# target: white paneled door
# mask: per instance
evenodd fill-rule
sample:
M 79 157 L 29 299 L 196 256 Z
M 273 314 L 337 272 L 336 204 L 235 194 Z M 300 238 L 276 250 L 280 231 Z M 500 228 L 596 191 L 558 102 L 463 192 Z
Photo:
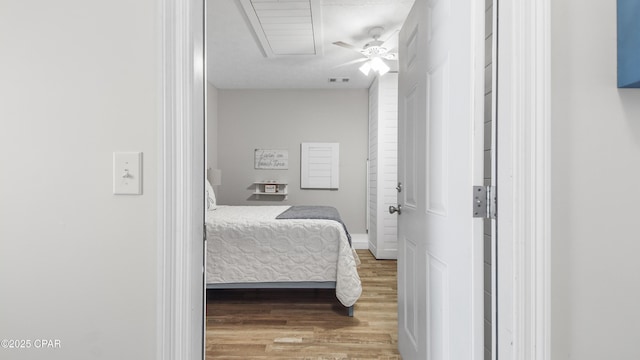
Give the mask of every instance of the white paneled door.
M 474 35 L 476 31 L 483 32 L 484 3 L 471 0 L 417 0 L 400 33 L 399 57 L 400 61 L 399 81 L 398 178 L 402 184 L 398 198 L 401 209 L 398 219 L 399 260 L 398 265 L 398 294 L 399 350 L 404 360 L 483 359 L 483 345 L 482 220 L 472 218 L 472 185 L 482 185 L 482 133 L 483 129 L 482 108 L 477 104 L 482 102 L 482 65 L 476 66 L 477 61 L 482 62 L 482 36 Z

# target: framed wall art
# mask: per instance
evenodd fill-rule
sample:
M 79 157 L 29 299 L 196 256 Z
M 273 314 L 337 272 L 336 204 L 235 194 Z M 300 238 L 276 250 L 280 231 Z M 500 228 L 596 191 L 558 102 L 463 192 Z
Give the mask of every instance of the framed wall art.
M 255 149 L 254 154 L 254 168 L 257 169 L 285 170 L 288 169 L 288 150 L 270 149 Z

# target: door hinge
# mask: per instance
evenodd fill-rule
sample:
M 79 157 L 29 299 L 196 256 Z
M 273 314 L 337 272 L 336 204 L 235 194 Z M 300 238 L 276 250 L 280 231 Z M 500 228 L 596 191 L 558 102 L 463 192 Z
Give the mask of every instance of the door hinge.
M 495 219 L 497 212 L 497 192 L 495 186 L 473 186 L 473 218 L 484 218 Z
M 204 224 L 203 227 L 203 238 L 205 242 L 207 239 L 207 231 L 206 224 Z

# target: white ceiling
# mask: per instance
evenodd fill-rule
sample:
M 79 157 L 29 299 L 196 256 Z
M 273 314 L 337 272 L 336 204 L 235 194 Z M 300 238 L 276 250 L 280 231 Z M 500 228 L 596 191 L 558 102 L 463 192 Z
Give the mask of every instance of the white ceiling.
M 220 89 L 237 89 L 334 88 L 369 88 L 374 75 L 365 76 L 357 70 L 362 63 L 346 64 L 354 60 L 362 58 L 357 52 L 333 45 L 332 42 L 342 41 L 360 48 L 372 40 L 367 32 L 373 27 L 382 26 L 385 30 L 380 39 L 386 39 L 401 27 L 414 0 L 320 0 L 320 13 L 319 32 L 321 40 L 319 55 L 297 55 L 266 57 L 253 33 L 250 23 L 243 10 L 239 0 L 207 0 L 207 80 Z M 385 46 L 395 47 L 397 43 L 397 32 Z M 395 70 L 398 65 L 394 62 L 386 62 Z M 329 78 L 339 78 L 336 83 L 329 82 Z M 341 82 L 340 78 L 349 78 L 349 83 Z M 271 0 L 285 2 L 290 0 Z

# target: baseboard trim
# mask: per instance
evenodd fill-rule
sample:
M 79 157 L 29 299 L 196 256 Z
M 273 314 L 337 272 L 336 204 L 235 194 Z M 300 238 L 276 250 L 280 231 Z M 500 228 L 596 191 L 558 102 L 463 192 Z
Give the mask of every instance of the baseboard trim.
M 362 249 L 367 250 L 369 247 L 368 234 L 364 233 L 362 234 L 350 234 L 351 236 L 353 249 L 360 250 Z

